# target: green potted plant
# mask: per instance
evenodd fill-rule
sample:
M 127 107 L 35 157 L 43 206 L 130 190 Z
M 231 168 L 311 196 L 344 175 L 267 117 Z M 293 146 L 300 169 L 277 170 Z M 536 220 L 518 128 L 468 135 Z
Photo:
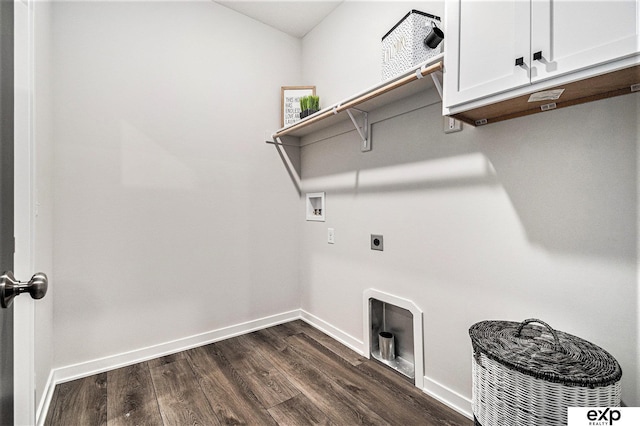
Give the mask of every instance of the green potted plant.
M 301 111 L 300 114 L 300 118 L 302 119 L 318 111 L 319 111 L 319 96 L 310 95 L 312 96 L 304 96 L 300 98 L 300 107 Z

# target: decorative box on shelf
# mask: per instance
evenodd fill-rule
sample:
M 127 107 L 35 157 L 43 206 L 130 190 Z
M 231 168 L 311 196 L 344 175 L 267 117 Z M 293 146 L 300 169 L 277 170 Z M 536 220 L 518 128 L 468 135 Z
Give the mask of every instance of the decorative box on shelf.
M 411 10 L 388 32 L 382 38 L 382 80 L 384 81 L 397 76 L 412 67 L 442 52 L 442 43 L 439 42 L 445 37 L 440 28 L 440 17 L 416 10 Z M 428 37 L 430 40 L 429 44 L 436 47 L 429 47 L 425 42 Z

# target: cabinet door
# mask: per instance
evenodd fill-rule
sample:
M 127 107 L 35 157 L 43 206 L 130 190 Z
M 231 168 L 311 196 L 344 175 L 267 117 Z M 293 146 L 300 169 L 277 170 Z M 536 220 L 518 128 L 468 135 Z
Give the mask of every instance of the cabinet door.
M 489 1 L 465 0 L 446 0 L 445 5 L 446 30 L 445 65 L 446 79 L 445 77 L 446 106 L 452 106 L 525 85 L 530 84 L 530 0 L 493 0 Z M 517 58 L 522 58 L 522 66 L 516 65 Z
M 638 53 L 640 46 L 640 0 L 602 0 L 598 1 L 588 0 L 532 0 L 532 9 L 531 48 L 532 56 L 537 52 L 541 52 L 542 59 L 532 61 L 531 82 L 537 81 L 608 62 Z

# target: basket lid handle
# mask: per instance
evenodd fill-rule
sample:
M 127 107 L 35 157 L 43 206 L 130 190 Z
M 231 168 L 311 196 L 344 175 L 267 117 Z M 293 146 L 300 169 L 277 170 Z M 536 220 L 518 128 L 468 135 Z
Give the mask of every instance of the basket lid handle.
M 516 332 L 515 336 L 520 337 L 522 331 L 525 326 L 530 323 L 535 322 L 541 324 L 553 335 L 554 341 L 556 347 L 561 350 L 563 348 L 560 344 L 559 338 L 556 332 L 553 328 L 543 321 L 534 318 L 530 318 L 523 321 L 519 326 Z

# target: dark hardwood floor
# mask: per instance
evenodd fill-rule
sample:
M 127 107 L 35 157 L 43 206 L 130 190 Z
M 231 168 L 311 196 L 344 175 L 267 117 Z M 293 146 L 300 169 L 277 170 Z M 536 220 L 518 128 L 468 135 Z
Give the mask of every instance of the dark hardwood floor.
M 70 382 L 56 386 L 45 425 L 217 425 L 221 424 L 286 425 L 328 424 L 335 425 L 377 424 L 393 425 L 469 425 L 473 422 L 424 394 L 407 381 L 378 363 L 362 357 L 302 321 L 289 323 L 157 359 Z

